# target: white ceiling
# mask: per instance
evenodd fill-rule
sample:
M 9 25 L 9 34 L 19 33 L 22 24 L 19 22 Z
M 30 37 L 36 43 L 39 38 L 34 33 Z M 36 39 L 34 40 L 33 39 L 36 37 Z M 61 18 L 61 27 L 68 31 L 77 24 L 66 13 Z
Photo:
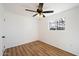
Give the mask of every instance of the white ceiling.
M 26 15 L 25 14 L 32 16 L 34 13 L 35 15 L 35 13 L 27 11 L 25 11 L 26 7 L 27 9 L 36 10 L 37 8 L 39 3 L 6 3 L 5 5 L 4 3 L 5 10 L 8 11 L 16 12 L 17 13 Z M 54 10 L 54 13 L 48 14 L 44 14 L 46 15 L 50 15 L 64 11 L 72 8 L 76 6 L 79 6 L 79 4 L 77 3 L 44 3 L 43 10 Z

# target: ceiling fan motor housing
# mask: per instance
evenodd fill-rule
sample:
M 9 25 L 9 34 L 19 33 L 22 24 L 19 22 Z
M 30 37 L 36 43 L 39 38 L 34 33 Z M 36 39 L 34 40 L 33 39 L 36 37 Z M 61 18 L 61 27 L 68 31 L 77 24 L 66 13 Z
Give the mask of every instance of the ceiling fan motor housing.
M 42 12 L 42 10 L 37 9 L 37 11 L 40 15 Z

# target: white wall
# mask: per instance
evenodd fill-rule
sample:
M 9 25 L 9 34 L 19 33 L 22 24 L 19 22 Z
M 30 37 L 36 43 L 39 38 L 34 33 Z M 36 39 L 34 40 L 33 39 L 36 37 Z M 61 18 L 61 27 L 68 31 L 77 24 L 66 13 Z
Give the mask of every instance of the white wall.
M 68 51 L 74 54 L 79 55 L 79 45 L 78 47 L 79 43 L 79 6 L 77 7 L 76 7 L 66 11 L 58 13 L 59 14 L 55 14 L 49 17 L 47 17 L 44 19 L 40 21 L 39 26 L 39 28 L 40 32 L 39 30 L 40 35 L 39 33 L 41 41 L 43 41 L 47 43 L 57 47 L 64 50 Z M 50 30 L 52 31 L 48 30 L 48 22 L 49 20 L 53 20 L 59 18 L 60 18 L 63 17 L 65 21 L 66 26 L 65 24 L 65 30 L 60 30 L 56 31 L 52 30 Z
M 0 4 L 0 55 L 4 54 L 3 53 L 3 42 L 2 44 L 3 40 L 1 37 L 3 36 L 3 14 L 4 14 L 3 10 L 3 6 L 4 5 Z
M 5 17 L 6 21 L 5 22 L 6 26 L 5 24 L 6 28 L 6 32 L 5 30 L 6 38 L 5 42 L 6 46 L 5 47 L 7 48 L 12 47 L 23 44 L 28 43 L 32 41 L 38 40 L 38 31 L 37 27 L 38 23 L 37 25 L 37 20 L 34 19 L 34 18 L 27 15 L 23 15 L 15 13 L 10 11 L 6 11 L 5 13 Z

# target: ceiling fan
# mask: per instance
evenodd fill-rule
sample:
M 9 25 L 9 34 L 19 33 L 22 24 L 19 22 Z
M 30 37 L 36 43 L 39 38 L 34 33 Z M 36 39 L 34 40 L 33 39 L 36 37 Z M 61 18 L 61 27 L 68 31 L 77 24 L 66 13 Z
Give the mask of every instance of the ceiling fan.
M 54 11 L 53 10 L 49 11 L 43 11 L 43 7 L 44 3 L 39 3 L 39 5 L 37 9 L 35 10 L 37 11 L 26 9 L 24 10 L 26 11 L 35 12 L 37 13 L 32 16 L 35 17 L 36 15 L 40 15 L 41 17 L 41 14 L 44 18 L 46 16 L 42 13 L 53 13 Z

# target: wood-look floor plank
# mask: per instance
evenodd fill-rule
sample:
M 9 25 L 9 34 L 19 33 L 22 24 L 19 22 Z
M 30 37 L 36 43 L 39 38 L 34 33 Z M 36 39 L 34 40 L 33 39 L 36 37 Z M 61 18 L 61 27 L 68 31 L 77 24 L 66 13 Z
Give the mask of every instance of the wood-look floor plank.
M 7 53 L 9 57 L 10 56 L 12 55 L 12 48 L 9 48 Z
M 68 52 L 55 47 L 40 41 L 36 41 L 34 42 L 30 42 L 32 43 L 25 44 L 11 48 L 6 49 L 4 53 L 4 56 L 73 56 L 75 55 Z
M 52 49 L 48 47 L 46 47 L 48 46 L 42 43 L 38 45 L 40 46 L 39 47 L 43 49 L 44 49 L 44 50 L 47 54 L 55 56 L 54 55 L 55 55 L 55 50 L 54 53 L 53 55 L 53 51 L 55 49 Z
M 54 51 L 50 48 L 46 46 L 48 45 L 43 44 L 39 44 L 40 48 L 44 49 L 45 52 L 51 56 L 52 54 L 54 57 L 55 53 L 53 55 L 52 51 Z
M 17 46 L 16 48 L 17 56 L 22 56 L 22 55 L 19 48 L 21 46 Z
M 33 55 L 31 51 L 28 49 L 28 45 L 24 45 L 25 49 L 25 51 L 26 51 L 28 56 L 32 56 Z
M 46 56 L 49 55 L 45 53 L 44 49 L 41 49 L 38 45 L 38 49 L 36 46 L 37 45 L 40 43 L 35 42 L 34 47 L 36 48 L 33 48 L 37 50 L 35 51 L 39 54 L 38 55 L 42 56 Z
M 43 53 L 47 54 L 47 56 L 51 55 L 50 56 L 52 55 L 50 51 L 48 52 L 47 53 L 47 48 L 43 48 L 39 43 L 39 48 L 41 48 L 43 52 Z M 49 54 L 49 52 L 50 52 L 50 53 Z
M 12 50 L 13 56 L 16 56 L 16 47 L 12 48 L 13 52 Z
M 19 47 L 19 48 L 22 55 L 23 56 L 27 55 L 26 54 L 22 46 Z
M 23 46 L 23 50 L 25 55 L 23 56 L 29 56 L 30 54 L 27 50 L 23 44 L 22 48 Z
M 35 53 L 30 46 L 29 44 L 28 46 L 25 47 L 29 50 L 28 51 L 33 55 L 31 56 L 35 56 Z
M 35 53 L 33 54 L 38 56 L 39 55 L 36 48 L 35 49 L 34 44 L 30 44 L 30 47 L 28 48 L 33 49 L 31 50 Z M 32 48 L 32 46 L 33 46 L 33 47 Z

